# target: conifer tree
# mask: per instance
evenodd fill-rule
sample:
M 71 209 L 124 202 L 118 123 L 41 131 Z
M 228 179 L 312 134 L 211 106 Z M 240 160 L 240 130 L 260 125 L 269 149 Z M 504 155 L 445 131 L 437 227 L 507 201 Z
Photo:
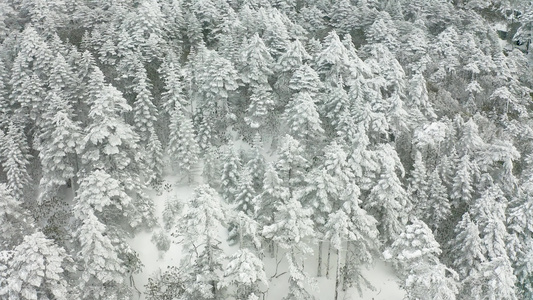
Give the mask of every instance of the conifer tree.
M 319 78 L 318 73 L 307 64 L 304 64 L 296 70 L 290 79 L 289 84 L 289 89 L 295 93 L 304 92 L 309 94 L 313 99 L 317 96 L 322 84 Z
M 408 188 L 409 192 L 413 195 L 413 204 L 415 207 L 415 214 L 420 215 L 421 213 L 421 208 L 428 200 L 428 178 L 425 163 L 422 158 L 422 154 L 420 151 L 416 151 L 415 154 L 413 169 L 411 173 L 410 184 Z
M 448 197 L 446 188 L 443 183 L 441 179 L 439 174 L 438 169 L 435 168 L 429 177 L 428 188 L 428 194 L 427 203 L 423 206 L 424 212 L 424 218 L 429 226 L 435 231 L 439 229 L 440 225 L 445 220 L 450 216 L 451 212 L 451 205 Z
M 241 168 L 241 163 L 240 159 L 232 145 L 228 145 L 228 148 L 223 158 L 224 163 L 223 166 L 221 181 L 221 194 L 224 200 L 228 203 L 233 203 L 236 197 L 236 193 L 239 185 L 239 176 Z
M 0 221 L 2 225 L 0 229 L 0 236 L 1 240 L 0 245 L 0 251 L 11 251 L 13 248 L 22 243 L 24 237 L 30 234 L 33 230 L 34 225 L 33 220 L 28 211 L 21 207 L 21 200 L 14 198 L 12 193 L 6 183 L 0 183 L 0 196 L 3 200 L 0 204 Z
M 252 153 L 251 159 L 246 163 L 246 167 L 249 171 L 250 175 L 252 176 L 253 185 L 255 192 L 260 192 L 263 187 L 263 182 L 265 171 L 265 159 L 262 153 L 261 154 L 262 148 L 261 137 L 257 132 L 253 139 L 252 144 Z
M 253 198 L 255 197 L 256 193 L 253 187 L 253 183 L 252 178 L 249 172 L 245 169 L 239 176 L 239 184 L 237 188 L 236 193 L 235 201 L 237 210 L 241 211 L 245 213 L 250 216 L 253 216 L 255 208 L 254 207 Z
M 16 199 L 24 199 L 25 190 L 30 182 L 31 179 L 28 173 L 28 168 L 30 156 L 29 153 L 29 148 L 27 144 L 26 137 L 23 131 L 22 124 L 16 123 L 12 121 L 9 125 L 7 133 L 8 134 L 2 135 L 3 144 L 1 148 L 2 160 L 2 167 L 7 175 L 7 185 Z
M 126 124 L 120 114 L 132 110 L 120 93 L 113 87 L 107 84 L 92 100 L 89 116 L 91 122 L 85 131 L 85 135 L 81 142 L 80 149 L 82 166 L 81 168 L 82 174 L 88 174 L 95 170 L 104 170 L 114 178 L 121 181 L 128 192 L 135 195 L 134 200 L 136 208 L 136 214 L 132 215 L 130 222 L 135 227 L 141 223 L 145 225 L 153 224 L 153 203 L 144 192 L 145 186 L 140 177 L 142 154 L 139 150 L 139 138 L 130 125 Z M 94 72 L 92 80 L 99 82 L 98 72 Z
M 259 87 L 268 85 L 268 77 L 273 74 L 272 67 L 274 61 L 260 36 L 256 33 L 250 40 L 247 46 L 243 49 L 241 61 L 243 67 L 241 70 L 242 81 L 253 87 Z
M 397 164 L 397 155 L 394 150 L 387 147 L 379 152 L 381 166 L 381 170 L 378 181 L 371 190 L 364 204 L 366 209 L 375 216 L 379 223 L 378 228 L 384 239 L 388 242 L 393 242 L 402 231 L 407 221 L 410 205 L 407 193 L 404 189 L 395 171 Z
M 176 107 L 172 113 L 171 118 L 169 137 L 169 143 L 167 147 L 167 152 L 169 155 L 172 164 L 178 167 L 187 174 L 189 182 L 193 181 L 191 170 L 194 165 L 199 161 L 200 149 L 196 140 L 192 121 L 185 114 Z
M 68 294 L 69 286 L 64 274 L 70 259 L 64 249 L 57 246 L 41 232 L 36 232 L 32 234 L 25 236 L 23 242 L 14 248 L 8 263 L 9 269 L 5 278 L 7 286 L 3 287 L 0 283 L 0 295 L 10 299 L 41 299 L 45 298 L 62 299 L 68 299 Z
M 213 189 L 206 185 L 202 185 L 195 189 L 193 197 L 189 200 L 181 218 L 183 221 L 179 224 L 175 234 L 184 238 L 184 255 L 181 260 L 179 270 L 183 275 L 182 280 L 188 284 L 187 287 L 180 296 L 197 299 L 220 299 L 222 295 L 219 289 L 219 284 L 222 279 L 222 265 L 224 257 L 224 253 L 220 248 L 221 241 L 218 235 L 219 228 L 227 222 L 227 212 L 218 194 Z M 201 250 L 197 247 L 201 245 Z
M 286 134 L 281 143 L 280 149 L 278 151 L 279 155 L 278 160 L 276 163 L 276 169 L 278 172 L 279 176 L 283 183 L 291 192 L 301 186 L 303 182 L 305 172 L 309 165 L 308 161 L 305 157 L 305 152 L 300 142 L 292 137 L 293 136 Z
M 302 263 L 299 258 L 303 255 L 311 253 L 312 249 L 310 243 L 314 237 L 313 223 L 310 218 L 311 210 L 303 208 L 299 202 L 292 197 L 285 205 L 280 207 L 275 215 L 273 224 L 268 226 L 263 227 L 263 234 L 266 238 L 271 240 L 281 248 L 287 251 L 286 256 L 289 266 L 289 294 L 283 299 L 312 299 L 312 296 L 306 291 L 304 286 L 307 275 L 303 270 Z
M 261 292 L 261 287 L 268 287 L 268 282 L 264 268 L 263 263 L 254 253 L 247 249 L 240 249 L 231 256 L 224 272 L 224 277 L 219 284 L 223 287 L 236 286 L 236 290 L 235 295 L 236 299 L 259 299 L 259 295 Z
M 311 147 L 322 140 L 323 130 L 315 102 L 312 98 L 311 95 L 305 92 L 297 93 L 290 103 L 285 111 L 285 118 L 288 128 L 288 133 L 308 147 Z
M 74 234 L 76 244 L 81 254 L 77 260 L 78 264 L 85 270 L 78 279 L 82 299 L 120 297 L 128 296 L 132 291 L 126 286 L 126 273 L 136 271 L 139 267 L 132 261 L 128 261 L 130 251 L 124 239 L 125 224 L 136 225 L 140 218 L 137 214 L 138 208 L 131 197 L 126 193 L 121 183 L 103 170 L 95 170 L 81 180 L 78 194 L 74 200 L 74 216 L 79 224 Z M 123 220 L 124 216 L 130 219 Z
M 154 129 L 152 128 L 149 133 L 150 135 L 148 141 L 146 152 L 146 163 L 149 170 L 149 175 L 146 181 L 149 184 L 154 184 L 161 181 L 163 176 L 164 168 L 163 149 L 161 144 Z
M 402 277 L 405 282 L 406 291 L 408 296 L 417 299 L 455 299 L 458 292 L 457 276 L 455 272 L 444 265 L 439 261 L 438 257 L 441 253 L 440 245 L 435 240 L 431 231 L 424 222 L 415 219 L 412 224 L 406 226 L 405 230 L 399 236 L 384 253 L 385 258 L 394 262 Z
M 483 252 L 483 247 L 479 232 L 478 226 L 470 218 L 469 213 L 465 213 L 455 229 L 456 237 L 450 242 L 453 256 L 452 265 L 459 275 L 462 285 L 459 299 L 471 299 L 475 298 L 476 293 L 479 293 L 479 288 L 478 284 L 481 279 L 481 266 L 486 260 L 485 256 Z
M 282 181 L 279 176 L 272 162 L 266 165 L 263 183 L 263 192 L 258 195 L 254 202 L 256 203 L 255 214 L 259 223 L 264 226 L 271 225 L 274 220 L 275 215 L 279 207 L 283 206 L 289 199 L 289 192 L 288 188 L 284 186 Z
M 144 144 L 148 144 L 148 140 L 151 136 L 150 133 L 154 128 L 158 116 L 157 109 L 153 102 L 153 97 L 150 91 L 150 84 L 147 77 L 146 71 L 142 65 L 136 73 L 133 82 L 134 85 L 133 90 L 136 94 L 135 101 L 133 104 L 134 126 Z
M 78 160 L 78 145 L 81 138 L 81 129 L 78 122 L 72 121 L 73 114 L 72 109 L 67 101 L 61 97 L 53 90 L 48 99 L 49 103 L 46 112 L 43 117 L 43 131 L 39 137 L 41 147 L 39 156 L 43 170 L 43 174 L 40 182 L 41 192 L 39 199 L 47 199 L 54 195 L 56 189 L 69 181 L 73 184 L 75 189 Z
M 278 58 L 276 66 L 276 71 L 281 72 L 276 83 L 276 88 L 281 89 L 286 89 L 289 85 L 289 81 L 293 75 L 295 71 L 299 69 L 304 63 L 306 61 L 310 60 L 311 56 L 307 52 L 305 48 L 298 39 L 288 44 L 287 52 L 285 52 Z M 283 92 L 289 92 L 287 90 Z

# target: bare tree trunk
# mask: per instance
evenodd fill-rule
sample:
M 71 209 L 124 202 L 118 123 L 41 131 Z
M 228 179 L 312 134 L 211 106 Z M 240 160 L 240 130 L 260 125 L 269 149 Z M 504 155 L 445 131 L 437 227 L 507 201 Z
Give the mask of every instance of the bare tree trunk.
M 328 246 L 328 251 L 326 265 L 326 278 L 329 279 L 330 264 L 331 248 L 331 243 L 329 243 Z
M 317 277 L 321 277 L 322 269 L 322 249 L 323 243 L 321 240 L 318 245 L 318 264 L 317 273 Z

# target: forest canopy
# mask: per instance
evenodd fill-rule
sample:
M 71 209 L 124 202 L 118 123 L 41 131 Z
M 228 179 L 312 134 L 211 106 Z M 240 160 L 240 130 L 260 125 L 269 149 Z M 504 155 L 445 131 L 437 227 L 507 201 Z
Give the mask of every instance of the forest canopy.
M 146 286 L 145 299 L 262 299 L 273 276 L 264 272 L 267 257 L 280 258 L 287 267 L 288 288 L 284 300 L 314 299 L 315 278 L 329 276 L 335 284 L 331 299 L 369 286 L 361 270 L 383 259 L 391 264 L 408 299 L 531 299 L 533 295 L 533 174 L 532 69 L 533 2 L 524 0 L 29 0 L 2 0 L 0 10 L 0 299 L 133 299 L 137 289 L 131 284 L 132 274 L 143 271 L 143 262 L 127 240 L 143 230 L 154 231 L 152 242 L 163 252 L 176 242 L 183 249 L 178 264 L 151 278 Z M 195 191 L 187 200 L 177 194 L 167 199 L 160 217 L 152 195 L 167 188 L 166 177 L 175 176 Z M 316 260 L 317 270 L 306 268 L 310 259 Z M 238 249 L 228 254 L 222 244 Z

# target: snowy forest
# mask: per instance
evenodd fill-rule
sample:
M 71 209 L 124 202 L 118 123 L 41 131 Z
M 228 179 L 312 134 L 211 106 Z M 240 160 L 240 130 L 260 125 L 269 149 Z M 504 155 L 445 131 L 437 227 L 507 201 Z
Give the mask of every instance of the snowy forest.
M 229 299 L 242 300 L 378 299 L 431 299 L 506 300 L 533 299 L 533 84 L 531 41 L 533 33 L 533 3 L 528 0 L 0 0 L 0 299 L 117 299 L 175 300 Z M 380 263 L 389 268 L 399 296 L 377 296 L 376 281 L 365 276 Z M 150 246 L 154 249 L 152 262 L 139 254 Z

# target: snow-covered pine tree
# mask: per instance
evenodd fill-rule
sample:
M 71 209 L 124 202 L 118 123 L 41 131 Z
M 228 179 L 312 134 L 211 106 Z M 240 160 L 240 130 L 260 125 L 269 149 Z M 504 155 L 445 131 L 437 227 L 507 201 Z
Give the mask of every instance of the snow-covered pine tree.
M 279 155 L 278 160 L 276 163 L 276 170 L 278 171 L 279 177 L 283 183 L 289 190 L 292 198 L 292 192 L 297 189 L 302 185 L 306 171 L 309 166 L 309 162 L 305 157 L 305 152 L 300 142 L 288 134 L 283 137 L 280 147 L 278 151 Z
M 423 206 L 428 202 L 428 179 L 426 167 L 425 162 L 422 157 L 422 153 L 415 149 L 415 154 L 413 168 L 409 182 L 408 191 L 412 196 L 412 200 L 414 208 L 413 212 L 417 217 L 421 217 L 422 213 Z
M 482 277 L 481 270 L 481 264 L 487 261 L 483 252 L 483 247 L 477 224 L 472 221 L 468 212 L 463 215 L 462 219 L 457 225 L 455 229 L 456 237 L 450 241 L 452 257 L 452 265 L 459 276 L 461 284 L 459 299 L 475 299 L 479 292 L 479 284 Z
M 274 61 L 263 41 L 259 35 L 255 34 L 243 49 L 241 60 L 242 68 L 240 71 L 243 81 L 253 87 L 258 87 L 268 85 L 268 80 L 269 76 L 273 75 L 272 66 L 274 65 Z
M 196 139 L 192 120 L 188 117 L 177 107 L 172 111 L 170 123 L 169 142 L 167 149 L 172 166 L 177 166 L 185 175 L 188 179 L 189 183 L 193 181 L 194 174 L 191 173 L 193 167 L 198 163 L 200 154 L 200 148 Z
M 186 285 L 186 289 L 179 296 L 191 299 L 222 299 L 223 295 L 219 285 L 222 280 L 222 267 L 225 255 L 220 247 L 221 241 L 219 234 L 220 228 L 226 224 L 227 220 L 227 210 L 218 193 L 207 185 L 202 185 L 195 189 L 193 197 L 188 202 L 181 217 L 181 221 L 173 234 L 183 238 L 184 254 L 180 262 L 179 271 Z
M 26 235 L 21 243 L 12 250 L 11 256 L 8 262 L 8 267 L 5 285 L 0 283 L 0 295 L 9 299 L 69 299 L 69 292 L 70 288 L 65 275 L 66 269 L 73 269 L 69 265 L 71 260 L 64 249 L 54 244 L 53 240 L 49 239 L 41 232 L 36 232 L 30 235 Z
M 250 173 L 245 168 L 239 176 L 239 183 L 236 191 L 236 195 L 235 199 L 236 209 L 245 213 L 250 216 L 254 216 L 255 205 L 253 202 L 253 200 L 256 195 L 256 191 L 254 190 L 252 177 Z
M 427 203 L 423 207 L 423 218 L 426 222 L 434 231 L 434 232 L 438 230 L 443 221 L 447 219 L 451 214 L 451 205 L 448 196 L 446 187 L 442 181 L 437 168 L 435 168 L 429 177 L 428 186 L 428 194 Z
M 265 172 L 265 158 L 261 151 L 263 150 L 261 139 L 261 136 L 258 132 L 253 138 L 252 143 L 251 156 L 250 160 L 246 163 L 246 167 L 249 171 L 252 178 L 254 190 L 257 192 L 261 192 L 263 187 L 263 183 Z
M 401 275 L 401 278 L 404 282 L 408 297 L 415 299 L 455 299 L 458 292 L 457 274 L 452 270 L 448 268 L 440 262 L 438 257 L 441 253 L 440 245 L 436 242 L 430 229 L 425 223 L 419 220 L 415 219 L 412 223 L 406 226 L 404 231 L 399 236 L 384 253 L 384 257 L 388 260 L 392 260 Z
M 294 96 L 294 97 L 286 109 L 284 114 L 284 118 L 287 124 L 288 134 L 299 140 L 304 145 L 312 149 L 316 148 L 322 142 L 324 130 L 322 127 L 322 123 L 319 117 L 316 104 L 315 105 L 316 100 L 314 100 L 308 92 L 300 92 Z
M 222 287 L 226 288 L 232 286 L 236 286 L 235 297 L 237 299 L 259 299 L 259 296 L 262 292 L 262 288 L 268 288 L 268 282 L 264 268 L 263 262 L 251 251 L 247 249 L 240 249 L 231 256 L 224 272 L 224 276 L 219 284 Z
M 39 137 L 40 150 L 39 155 L 43 171 L 40 183 L 41 192 L 39 196 L 40 201 L 49 199 L 55 195 L 57 188 L 64 185 L 69 181 L 73 187 L 73 191 L 77 188 L 78 154 L 78 145 L 81 138 L 81 131 L 80 124 L 73 120 L 73 110 L 67 101 L 57 94 L 55 90 L 51 90 L 46 110 L 42 118 L 42 131 Z
M 276 66 L 276 70 L 279 74 L 275 85 L 276 89 L 282 92 L 287 98 L 283 103 L 284 104 L 288 101 L 289 93 L 289 82 L 293 76 L 294 72 L 300 68 L 305 62 L 311 59 L 311 57 L 307 52 L 305 48 L 300 41 L 297 39 L 289 44 L 287 50 L 278 58 Z M 318 78 L 318 75 L 315 77 Z
M 507 202 L 501 190 L 498 186 L 491 186 L 484 191 L 471 208 L 472 217 L 478 224 L 480 228 L 482 245 L 487 261 L 482 264 L 481 269 L 482 277 L 480 281 L 482 290 L 482 295 L 487 298 L 512 300 L 516 299 L 516 288 L 515 284 L 516 280 L 506 244 L 509 239 L 509 234 L 506 224 L 506 215 L 505 213 Z M 496 272 L 488 270 L 497 270 Z
M 288 88 L 294 93 L 298 93 L 305 92 L 309 94 L 311 98 L 315 98 L 318 94 L 320 90 L 323 85 L 321 81 L 317 72 L 307 64 L 304 64 L 296 70 L 290 79 Z
M 145 158 L 149 176 L 147 176 L 146 182 L 149 184 L 156 184 L 162 181 L 163 174 L 165 165 L 163 155 L 163 149 L 158 137 L 156 133 L 154 128 L 151 128 L 149 134 L 148 142 L 146 148 L 146 158 Z
M 0 203 L 0 222 L 2 225 L 0 228 L 0 251 L 11 251 L 16 246 L 21 244 L 24 237 L 30 234 L 33 230 L 34 224 L 33 218 L 30 216 L 29 212 L 21 207 L 22 202 L 14 197 L 6 183 L 0 183 L 0 197 L 2 200 Z
M 133 83 L 133 90 L 136 95 L 133 105 L 134 126 L 144 146 L 148 143 L 149 138 L 155 138 L 150 133 L 154 128 L 158 116 L 158 112 L 153 100 L 152 92 L 150 91 L 151 87 L 146 70 L 142 64 L 141 64 L 135 72 Z
M 226 152 L 223 157 L 223 167 L 221 179 L 221 194 L 224 200 L 228 203 L 235 203 L 236 195 L 239 184 L 239 177 L 241 170 L 241 162 L 240 158 L 237 153 L 232 144 L 227 146 Z
M 285 187 L 276 170 L 272 163 L 267 163 L 265 169 L 264 177 L 262 185 L 264 190 L 258 195 L 258 199 L 253 201 L 257 204 L 255 209 L 258 220 L 262 225 L 269 225 L 273 220 L 276 210 L 288 200 L 289 194 L 287 187 Z
M 1 148 L 2 167 L 7 175 L 7 183 L 8 187 L 16 199 L 24 200 L 24 195 L 31 180 L 28 170 L 30 156 L 26 136 L 23 131 L 23 126 L 22 124 L 11 121 L 5 135 L 0 135 L 3 142 Z
M 309 281 L 309 277 L 303 270 L 303 262 L 301 258 L 307 254 L 312 253 L 311 243 L 315 236 L 313 227 L 313 223 L 310 217 L 312 210 L 303 208 L 299 201 L 291 197 L 287 203 L 279 208 L 274 217 L 274 222 L 270 225 L 263 227 L 262 235 L 266 238 L 272 240 L 277 246 L 286 251 L 286 256 L 289 266 L 289 294 L 284 299 L 290 300 L 310 299 L 314 298 L 305 289 L 305 283 Z
M 127 124 L 120 115 L 132 109 L 118 91 L 109 84 L 92 99 L 89 117 L 91 122 L 85 130 L 85 135 L 80 143 L 81 163 L 80 169 L 82 176 L 97 170 L 105 171 L 115 179 L 121 182 L 129 194 L 134 195 L 133 200 L 136 208 L 134 214 L 130 215 L 130 223 L 134 228 L 141 224 L 150 226 L 154 222 L 153 209 L 153 203 L 144 192 L 145 185 L 141 180 L 141 162 L 143 158 L 140 149 L 138 135 L 134 132 L 133 127 Z M 93 72 L 97 77 L 99 72 Z M 96 82 L 100 80 L 93 77 Z
M 74 236 L 74 241 L 81 253 L 76 260 L 79 267 L 85 271 L 77 276 L 80 291 L 80 299 L 107 299 L 111 297 L 128 297 L 132 291 L 126 284 L 127 275 L 138 270 L 138 262 L 130 256 L 131 250 L 125 241 L 124 236 L 128 229 L 128 223 L 134 226 L 141 222 L 141 217 L 137 211 L 143 208 L 137 208 L 132 198 L 126 193 L 123 185 L 109 174 L 102 170 L 95 170 L 81 179 L 78 195 L 74 198 L 74 217 L 78 223 Z
M 366 200 L 363 204 L 366 210 L 374 216 L 378 221 L 378 227 L 383 239 L 388 243 L 392 243 L 402 231 L 409 217 L 410 203 L 408 195 L 396 173 L 398 166 L 404 172 L 395 150 L 387 145 L 378 152 L 381 169 L 378 181 L 371 190 Z

